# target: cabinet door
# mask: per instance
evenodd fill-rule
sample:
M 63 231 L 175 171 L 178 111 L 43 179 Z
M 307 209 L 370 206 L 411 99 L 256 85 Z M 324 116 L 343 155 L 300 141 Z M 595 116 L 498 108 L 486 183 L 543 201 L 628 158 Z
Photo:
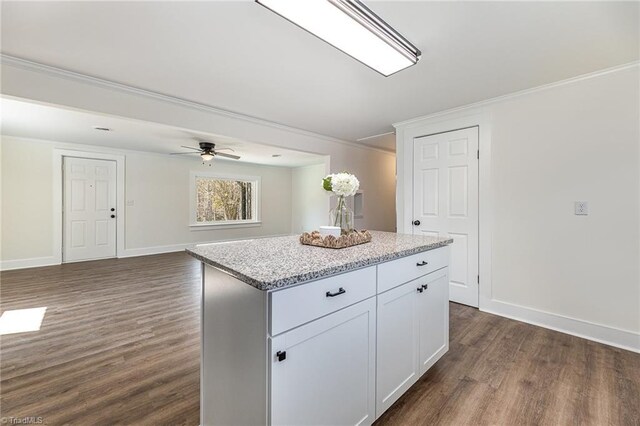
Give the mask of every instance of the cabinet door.
M 376 412 L 378 417 L 391 406 L 419 377 L 418 366 L 418 327 L 417 304 L 419 296 L 417 279 L 378 295 L 377 302 L 378 309 L 377 314 L 377 383 Z
M 421 278 L 419 283 L 424 285 L 424 291 L 418 295 L 419 326 L 420 332 L 419 345 L 420 375 L 424 374 L 449 348 L 449 331 L 448 327 L 449 305 L 448 267 Z
M 375 298 L 371 298 L 275 337 L 271 341 L 270 353 L 271 377 L 271 425 L 344 425 L 371 424 L 375 419 L 375 341 L 376 313 Z

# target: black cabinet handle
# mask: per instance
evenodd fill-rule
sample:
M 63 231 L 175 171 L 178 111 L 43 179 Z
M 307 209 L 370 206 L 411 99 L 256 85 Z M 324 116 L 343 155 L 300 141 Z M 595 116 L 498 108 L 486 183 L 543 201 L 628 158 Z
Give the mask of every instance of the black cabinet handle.
M 420 287 L 424 290 L 427 290 L 428 288 L 428 284 L 424 284 Z
M 421 224 L 420 220 L 415 220 L 411 223 L 413 223 L 413 225 L 418 226 Z
M 418 287 L 417 290 L 420 294 L 421 293 L 425 290 L 421 287 Z
M 276 356 L 279 362 L 281 362 L 286 359 L 286 351 L 278 351 L 276 354 Z
M 416 266 L 424 266 L 428 265 L 428 262 L 424 261 L 421 262 L 417 263 L 416 262 Z
M 115 210 L 115 208 L 111 208 L 110 211 L 114 212 Z
M 113 215 L 110 215 L 111 218 L 115 218 L 116 216 L 112 214 Z
M 346 291 L 344 288 L 340 287 L 338 291 L 334 293 L 332 293 L 329 291 L 326 292 L 326 297 L 333 297 L 346 293 Z

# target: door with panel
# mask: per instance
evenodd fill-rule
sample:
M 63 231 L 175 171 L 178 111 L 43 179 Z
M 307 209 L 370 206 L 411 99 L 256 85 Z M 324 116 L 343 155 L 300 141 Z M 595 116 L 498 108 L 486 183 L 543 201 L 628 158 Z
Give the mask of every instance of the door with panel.
M 69 157 L 64 157 L 63 218 L 63 262 L 69 262 L 116 257 L 116 161 Z
M 418 326 L 417 297 L 419 286 L 416 279 L 377 296 L 377 378 L 376 407 L 377 417 L 383 413 L 416 382 L 419 376 L 418 363 L 419 330 Z
M 453 240 L 449 269 L 450 287 L 449 292 L 451 301 L 478 307 L 478 223 L 478 126 L 459 130 L 421 137 L 414 140 L 413 191 L 413 233 L 421 235 L 450 236 Z
M 273 337 L 270 344 L 271 401 L 270 424 L 275 425 L 348 425 L 371 424 L 375 419 L 376 301 L 373 297 L 324 317 Z
M 448 351 L 449 343 L 448 319 L 449 313 L 449 286 L 448 269 L 444 268 L 419 279 L 418 283 L 423 290 L 418 297 L 419 337 L 419 375 L 424 374 L 442 355 Z

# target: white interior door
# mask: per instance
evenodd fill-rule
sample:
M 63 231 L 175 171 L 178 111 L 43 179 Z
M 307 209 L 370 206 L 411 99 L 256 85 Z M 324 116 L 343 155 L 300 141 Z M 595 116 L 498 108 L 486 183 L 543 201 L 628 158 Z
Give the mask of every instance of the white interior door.
M 68 157 L 64 157 L 63 224 L 63 261 L 67 262 L 116 257 L 116 161 Z
M 478 307 L 478 156 L 478 127 L 474 127 L 414 139 L 413 202 L 413 234 L 449 236 L 455 240 L 452 246 L 449 272 L 450 280 L 450 300 L 472 306 Z

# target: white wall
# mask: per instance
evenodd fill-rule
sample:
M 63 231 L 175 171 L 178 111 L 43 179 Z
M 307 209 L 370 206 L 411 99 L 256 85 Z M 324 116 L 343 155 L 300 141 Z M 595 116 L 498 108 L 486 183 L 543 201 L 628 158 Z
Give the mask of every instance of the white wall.
M 337 172 L 347 170 L 357 175 L 360 180 L 362 189 L 365 194 L 365 208 L 362 226 L 368 229 L 393 231 L 395 227 L 395 154 L 258 119 L 129 87 L 44 66 L 4 57 L 1 65 L 2 95 L 101 113 L 160 123 L 191 130 L 223 135 L 262 144 L 330 156 L 330 172 Z
M 194 230 L 189 227 L 189 177 L 192 170 L 211 171 L 213 167 L 202 165 L 197 158 L 171 157 L 163 155 L 106 149 L 102 152 L 125 154 L 125 197 L 135 205 L 126 207 L 125 256 L 175 250 L 186 244 L 263 236 L 291 234 L 291 198 L 292 172 L 290 168 L 275 167 L 218 161 L 215 165 L 215 172 L 261 176 L 261 227 L 206 230 Z M 3 266 L 53 263 L 49 260 L 53 255 L 53 202 L 51 193 L 53 149 L 58 148 L 95 152 L 101 150 L 94 146 L 71 145 L 57 142 L 22 139 L 3 136 L 1 142 L 2 213 L 1 238 Z
M 291 234 L 291 168 L 262 166 L 253 164 L 233 163 L 226 161 L 219 161 L 213 166 L 204 165 L 195 158 L 188 159 L 165 156 L 149 156 L 137 153 L 126 155 L 126 199 L 134 201 L 134 206 L 127 207 L 126 235 L 126 249 L 132 249 L 186 243 L 247 238 L 260 236 Z M 261 176 L 260 195 L 260 211 L 261 226 L 257 227 L 205 230 L 189 228 L 189 178 L 191 171 L 212 171 L 237 175 Z
M 480 229 L 481 238 L 489 238 L 491 248 L 489 282 L 480 282 L 489 299 L 481 302 L 481 309 L 509 316 L 640 351 L 640 67 L 636 65 L 485 103 L 478 106 L 407 123 L 398 128 L 425 126 L 456 120 L 474 111 L 488 118 L 489 134 L 491 155 L 487 158 L 481 151 L 480 162 L 489 161 L 484 177 L 488 182 L 488 193 L 481 193 L 481 202 L 490 202 L 489 236 Z M 589 216 L 575 216 L 573 202 L 579 200 L 589 201 Z M 405 170 L 407 165 L 399 159 L 399 169 Z M 399 144 L 412 143 L 405 137 Z M 399 203 L 404 206 L 404 199 L 400 195 Z
M 2 223 L 0 228 L 1 234 L 2 260 L 31 259 L 44 259 L 52 257 L 53 232 L 52 219 L 52 193 L 51 189 L 52 171 L 52 148 L 51 144 L 35 143 L 2 137 L 0 141 L 1 162 L 0 167 L 0 177 L 2 189 L 1 208 Z
M 499 103 L 492 107 L 492 166 L 494 198 L 493 251 L 493 297 L 499 300 L 640 333 L 640 242 L 639 90 L 640 75 L 637 67 Z M 589 216 L 575 216 L 573 203 L 576 199 L 589 201 Z
M 318 230 L 319 226 L 328 224 L 329 200 L 329 195 L 322 189 L 321 182 L 327 173 L 325 164 L 320 164 L 294 168 L 292 171 L 292 231 L 297 234 L 307 231 Z

